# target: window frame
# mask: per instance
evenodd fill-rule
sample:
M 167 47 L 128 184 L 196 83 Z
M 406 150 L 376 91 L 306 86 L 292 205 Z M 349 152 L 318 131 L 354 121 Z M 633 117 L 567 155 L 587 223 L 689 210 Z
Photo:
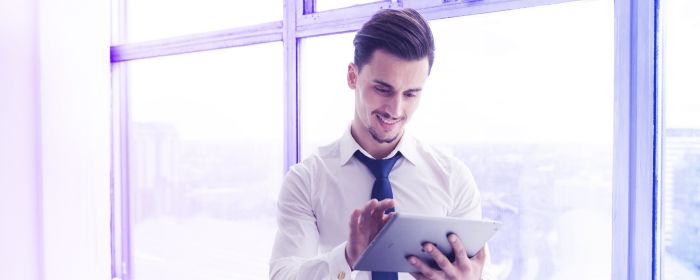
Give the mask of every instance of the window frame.
M 657 171 L 658 153 L 656 149 L 659 135 L 658 106 L 657 67 L 658 0 L 639 1 L 635 0 L 615 0 L 615 95 L 613 165 L 613 208 L 612 279 L 658 279 L 657 262 L 657 197 L 660 176 Z
M 405 0 L 396 2 L 384 1 L 319 12 L 314 12 L 315 0 L 284 0 L 282 20 L 255 25 L 134 43 L 125 43 L 125 0 L 112 0 L 112 45 L 110 49 L 112 68 L 112 172 L 111 192 L 113 197 L 111 210 L 112 244 L 112 277 L 116 279 L 131 279 L 129 202 L 128 165 L 128 98 L 125 61 L 281 41 L 284 47 L 284 118 L 284 161 L 279 172 L 286 172 L 289 167 L 300 161 L 299 126 L 299 75 L 300 43 L 302 38 L 356 31 L 377 10 L 389 8 L 415 8 L 429 20 L 463 16 L 569 2 L 579 0 Z M 659 123 L 658 119 L 657 60 L 658 0 L 614 0 L 615 24 L 615 64 L 612 215 L 612 279 L 658 279 L 657 260 L 657 207 L 659 180 L 657 165 L 659 155 L 657 150 Z

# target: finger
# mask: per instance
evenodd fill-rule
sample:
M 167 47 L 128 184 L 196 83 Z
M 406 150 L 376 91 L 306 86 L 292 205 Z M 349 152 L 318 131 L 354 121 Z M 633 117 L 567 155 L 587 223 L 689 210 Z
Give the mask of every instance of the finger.
M 350 228 L 350 232 L 346 249 L 346 253 L 349 255 L 349 260 L 353 261 L 356 256 L 361 249 L 363 242 L 362 238 L 362 234 L 360 230 L 358 221 L 361 214 L 361 209 L 355 209 L 351 215 L 349 224 Z
M 391 208 L 395 206 L 395 200 L 391 198 L 386 198 L 380 201 L 379 200 L 380 206 L 385 207 L 385 209 Z
M 355 259 L 361 250 L 362 242 L 361 234 L 359 230 L 358 221 L 361 213 L 361 209 L 354 209 L 351 215 L 349 223 L 350 231 L 348 242 L 345 249 L 346 258 L 350 264 L 354 263 Z
M 472 274 L 477 272 L 479 276 L 483 273 L 483 269 L 488 249 L 484 246 L 473 256 L 470 259 L 470 263 L 468 269 Z
M 426 278 L 420 273 L 414 272 L 410 272 L 410 276 L 411 275 L 417 280 L 425 280 L 428 278 Z
M 438 279 L 438 278 L 442 273 L 439 271 L 435 270 L 418 258 L 414 256 L 410 256 L 408 259 L 409 263 L 417 269 L 424 278 L 421 279 Z
M 473 264 L 474 263 L 478 264 L 482 267 L 485 262 L 486 256 L 486 246 L 484 246 L 472 257 L 470 258 Z
M 377 221 L 381 221 L 384 216 L 387 209 L 394 208 L 394 200 L 390 198 L 387 198 L 377 203 L 377 207 L 373 210 L 373 218 L 377 219 Z
M 383 225 L 389 220 L 396 215 L 396 212 L 393 212 L 383 216 L 382 221 L 382 225 Z
M 360 223 L 361 225 L 364 224 L 368 223 L 371 219 L 371 217 L 372 213 L 378 202 L 376 199 L 370 199 L 365 205 L 362 211 L 362 213 Z
M 457 270 L 446 256 L 434 245 L 430 243 L 423 244 L 423 250 L 432 256 L 436 263 L 447 276 L 453 277 L 457 277 Z
M 385 199 L 381 201 L 377 201 L 376 207 L 372 210 L 372 218 L 379 223 L 380 222 L 382 221 L 385 214 L 384 215 L 387 205 L 388 201 L 394 201 L 390 199 Z
M 361 209 L 354 209 L 351 215 L 349 223 L 350 230 L 351 236 L 355 233 L 359 231 L 358 225 L 359 221 L 358 221 L 362 211 Z
M 468 268 L 471 264 L 470 265 L 471 260 L 469 258 L 465 248 L 460 240 L 456 234 L 450 233 L 448 236 L 448 240 L 452 246 L 455 256 L 455 261 L 459 267 L 464 268 Z

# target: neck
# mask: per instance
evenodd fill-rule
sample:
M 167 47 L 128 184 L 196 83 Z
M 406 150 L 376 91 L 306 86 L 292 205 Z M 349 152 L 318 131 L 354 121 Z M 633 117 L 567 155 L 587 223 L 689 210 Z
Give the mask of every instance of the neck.
M 375 140 L 366 128 L 353 122 L 351 126 L 351 134 L 354 139 L 359 145 L 373 157 L 376 159 L 382 159 L 390 154 L 396 147 L 400 141 L 403 136 L 403 130 L 401 133 L 395 140 L 389 143 L 381 143 Z

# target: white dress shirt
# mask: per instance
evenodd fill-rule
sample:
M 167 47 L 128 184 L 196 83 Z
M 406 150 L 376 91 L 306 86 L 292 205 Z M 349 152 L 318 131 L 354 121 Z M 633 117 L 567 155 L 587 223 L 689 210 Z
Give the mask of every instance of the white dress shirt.
M 357 149 L 372 158 L 353 138 L 349 127 L 343 137 L 327 146 L 322 147 L 307 159 L 291 167 L 284 180 L 278 200 L 278 229 L 270 263 L 270 278 L 277 280 L 354 279 L 370 280 L 371 272 L 352 272 L 345 258 L 345 248 L 349 233 L 349 222 L 352 211 L 363 206 L 369 200 L 375 178 L 365 165 L 352 156 Z M 437 216 L 462 217 L 476 219 L 481 219 L 481 206 L 480 195 L 471 173 L 464 163 L 454 157 L 420 142 L 405 133 L 397 146 L 386 158 L 390 158 L 400 151 L 403 157 L 397 161 L 389 175 L 397 212 Z M 399 279 L 414 279 L 409 273 L 399 273 Z

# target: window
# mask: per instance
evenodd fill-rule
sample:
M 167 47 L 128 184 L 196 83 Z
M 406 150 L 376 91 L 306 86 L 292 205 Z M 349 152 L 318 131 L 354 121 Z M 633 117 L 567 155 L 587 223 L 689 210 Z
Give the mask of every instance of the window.
M 265 23 L 275 21 L 281 21 L 283 9 L 282 0 L 268 1 L 260 1 L 192 0 L 178 1 L 156 0 L 138 0 L 136 1 L 128 1 L 126 15 L 128 42 L 138 42 L 176 36 L 188 35 L 194 33 L 212 31 Z
M 448 150 L 463 160 L 471 169 L 481 190 L 485 217 L 504 221 L 504 227 L 491 243 L 493 269 L 498 279 L 605 279 L 611 276 L 610 258 L 601 257 L 601 252 L 611 252 L 611 239 L 613 95 L 613 7 L 611 1 L 578 1 L 565 4 L 430 21 L 436 43 L 436 59 L 418 110 L 409 127 L 419 138 Z M 300 94 L 302 159 L 320 145 L 325 145 L 340 137 L 353 117 L 354 92 L 347 87 L 346 78 L 347 64 L 353 60 L 352 33 L 305 39 L 302 43 L 301 88 Z
M 610 257 L 600 252 L 611 252 L 612 150 L 613 66 L 612 3 L 608 1 L 580 1 L 570 3 L 436 21 L 432 23 L 436 42 L 436 60 L 433 73 L 426 86 L 422 107 L 415 119 L 414 128 L 426 141 L 439 144 L 450 150 L 470 167 L 481 190 L 484 217 L 504 221 L 502 229 L 490 243 L 494 270 L 498 279 L 610 279 Z
M 112 51 L 115 110 L 114 135 L 113 276 L 127 280 L 157 278 L 266 278 L 268 248 L 258 248 L 259 255 L 243 258 L 231 249 L 232 240 L 270 240 L 265 246 L 273 246 L 275 199 L 286 167 L 340 136 L 352 118 L 353 93 L 345 83 L 346 66 L 352 59 L 352 36 L 366 18 L 382 7 L 415 7 L 431 22 L 438 46 L 436 61 L 422 104 L 409 129 L 420 138 L 453 152 L 470 166 L 481 189 L 485 216 L 505 221 L 505 228 L 492 243 L 493 266 L 498 279 L 534 279 L 635 278 L 632 272 L 645 270 L 652 256 L 634 254 L 649 249 L 638 246 L 644 224 L 638 214 L 651 209 L 640 208 L 634 187 L 647 187 L 634 172 L 612 172 L 612 156 L 623 170 L 631 169 L 640 150 L 627 149 L 639 142 L 633 128 L 653 122 L 632 116 L 635 91 L 624 86 L 642 75 L 616 79 L 613 97 L 613 69 L 632 70 L 637 60 L 625 61 L 644 36 L 633 37 L 652 19 L 632 20 L 639 17 L 630 0 L 400 1 L 351 1 L 301 0 L 174 3 L 115 0 L 115 7 L 125 7 L 126 25 L 116 24 L 116 31 L 127 30 L 128 40 L 116 37 Z M 679 225 L 677 214 L 694 200 L 678 201 L 681 181 L 671 175 L 685 170 L 676 157 L 698 130 L 687 121 L 700 118 L 676 107 L 697 108 L 683 79 L 692 72 L 675 67 L 684 60 L 668 55 L 671 49 L 696 46 L 674 26 L 675 34 L 667 30 L 668 45 L 664 51 L 665 128 L 663 149 L 662 260 L 665 278 L 675 279 L 678 265 L 690 269 L 697 261 L 679 258 L 678 248 L 690 236 L 687 224 Z M 685 1 L 674 5 L 678 14 L 693 11 Z M 664 17 L 667 26 L 694 25 L 675 23 Z M 318 12 L 304 15 L 302 7 Z M 253 149 L 262 143 L 271 150 Z M 617 23 L 613 29 L 613 1 Z M 613 39 L 618 49 L 613 58 Z
M 347 67 L 353 60 L 354 48 L 352 42 L 355 32 L 303 39 L 301 45 L 301 55 L 303 59 L 300 66 L 300 74 L 302 78 L 300 82 L 301 93 L 299 98 L 300 116 L 300 153 L 302 159 L 307 157 L 320 146 L 328 144 L 340 137 L 345 132 L 354 116 L 354 91 L 347 86 Z M 326 50 L 332 50 L 331 54 Z
M 663 113 L 662 150 L 662 177 L 660 210 L 661 226 L 661 279 L 700 279 L 700 184 L 700 108 L 700 86 L 697 81 L 697 66 L 700 62 L 700 56 L 696 50 L 700 48 L 700 36 L 697 32 L 700 27 L 700 20 L 692 13 L 700 8 L 698 1 L 662 1 L 661 10 L 662 25 L 661 38 L 663 48 L 661 72 L 662 76 Z
M 273 243 L 259 240 L 273 240 L 276 227 L 275 202 L 283 173 L 282 145 L 283 141 L 281 85 L 281 43 L 271 43 L 258 45 L 128 62 L 130 110 L 129 135 L 129 152 L 130 228 L 132 279 L 263 279 L 267 277 L 267 264 Z
M 315 11 L 323 11 L 347 7 L 354 5 L 358 5 L 370 3 L 391 2 L 396 2 L 396 0 L 391 1 L 371 0 L 355 0 L 351 1 L 341 0 L 316 0 L 315 3 Z

